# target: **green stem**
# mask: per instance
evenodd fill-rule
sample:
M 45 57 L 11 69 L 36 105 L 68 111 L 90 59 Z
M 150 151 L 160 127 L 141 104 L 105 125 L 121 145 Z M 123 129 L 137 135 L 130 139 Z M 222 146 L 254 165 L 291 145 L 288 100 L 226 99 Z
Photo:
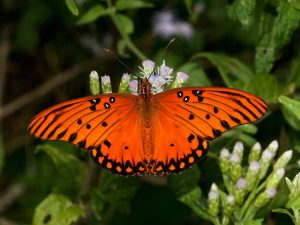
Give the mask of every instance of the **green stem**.
M 125 42 L 127 46 L 136 56 L 142 60 L 146 60 L 147 58 L 132 42 L 130 38 L 124 30 L 122 26 L 118 21 L 115 14 L 116 10 L 115 11 L 112 5 L 111 0 L 109 0 L 107 1 L 108 7 L 110 12 L 110 16 L 117 29 Z
M 240 212 L 240 217 L 243 218 L 246 213 L 247 215 L 248 217 L 249 215 L 249 213 L 247 213 L 248 208 L 251 207 L 253 208 L 254 207 L 253 204 L 254 199 L 257 195 L 266 185 L 266 181 L 262 183 L 259 187 L 254 189 L 249 196 L 246 201 Z M 251 212 L 253 211 L 252 209 Z

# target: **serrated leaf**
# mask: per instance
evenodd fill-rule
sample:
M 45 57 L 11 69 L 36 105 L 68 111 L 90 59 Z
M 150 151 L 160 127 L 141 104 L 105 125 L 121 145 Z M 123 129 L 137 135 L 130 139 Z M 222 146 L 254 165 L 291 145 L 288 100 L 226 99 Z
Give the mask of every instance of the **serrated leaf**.
M 129 0 L 131 1 L 125 0 L 118 0 L 115 5 L 116 9 L 119 10 L 133 9 L 142 8 L 146 8 L 153 7 L 153 4 L 148 2 L 137 0 Z
M 116 18 L 117 22 L 120 26 L 120 30 L 121 28 L 126 34 L 130 34 L 133 33 L 134 29 L 134 25 L 132 21 L 129 17 L 125 16 L 126 15 L 117 14 L 115 18 Z
M 227 56 L 220 54 L 216 54 L 208 52 L 202 52 L 204 53 L 199 53 L 193 56 L 192 60 L 198 59 L 205 58 L 210 61 L 210 62 L 216 66 L 226 86 L 236 88 L 240 88 L 241 83 L 245 84 L 243 83 L 249 82 L 254 75 L 247 65 L 236 59 L 232 57 Z
M 230 6 L 229 4 L 227 8 L 228 10 L 228 14 L 232 19 L 237 20 L 246 28 L 248 28 L 253 24 L 254 20 L 254 13 L 256 2 L 255 0 L 235 0 Z
M 65 2 L 68 8 L 73 15 L 77 16 L 79 15 L 79 11 L 77 7 L 75 2 L 73 1 L 75 0 L 65 0 Z
M 92 22 L 96 20 L 100 17 L 105 16 L 109 14 L 108 10 L 103 7 L 102 5 L 98 4 L 89 9 L 86 13 L 82 15 L 80 19 L 76 22 L 77 25 L 81 25 L 86 24 Z
M 249 82 L 247 82 L 243 88 L 243 90 L 247 91 L 260 97 L 264 100 L 269 103 L 272 102 L 276 102 L 278 101 L 278 97 L 282 94 L 282 89 L 279 84 L 277 78 L 277 77 L 270 75 L 266 75 L 260 74 L 262 75 L 257 75 Z
M 50 156 L 58 170 L 60 172 L 66 177 L 69 178 L 75 182 L 79 185 L 82 183 L 86 169 L 86 165 L 73 155 L 67 152 L 62 149 L 59 149 L 50 144 L 42 144 L 44 145 L 39 145 L 38 148 L 42 150 L 48 154 Z
M 33 225 L 39 225 L 43 224 L 52 225 L 69 225 L 76 221 L 81 217 L 85 215 L 84 210 L 80 207 L 72 203 L 69 198 L 63 195 L 57 194 L 50 194 L 36 207 L 34 216 L 33 221 Z
M 283 96 L 283 95 L 279 97 L 279 101 L 282 105 L 282 111 L 285 118 L 288 123 L 295 129 L 299 131 L 300 131 L 300 102 L 292 99 L 286 96 Z
M 212 85 L 206 74 L 202 68 L 200 68 L 198 64 L 193 62 L 189 62 L 185 64 L 184 64 L 176 70 L 184 72 L 189 75 L 189 77 L 186 83 L 184 83 L 184 86 L 188 87 L 193 86 L 210 86 Z

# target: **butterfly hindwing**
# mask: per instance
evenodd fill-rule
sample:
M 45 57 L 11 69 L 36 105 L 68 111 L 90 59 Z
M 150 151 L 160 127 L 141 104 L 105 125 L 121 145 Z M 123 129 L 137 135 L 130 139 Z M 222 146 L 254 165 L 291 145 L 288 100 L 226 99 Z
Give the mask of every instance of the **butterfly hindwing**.
M 157 106 L 155 122 L 154 160 L 163 166 L 158 168 L 163 172 L 179 172 L 192 164 L 206 152 L 208 146 L 208 142 L 218 137 L 227 130 L 239 125 L 253 122 L 261 118 L 267 111 L 267 104 L 258 97 L 249 93 L 229 88 L 209 87 L 195 87 L 193 88 L 184 88 L 174 89 L 154 95 Z M 174 142 L 173 149 L 169 146 Z
M 45 110 L 32 119 L 28 127 L 30 133 L 39 138 L 49 140 L 56 140 L 69 142 L 83 149 L 90 150 L 92 158 L 99 164 L 105 167 L 113 172 L 125 175 L 132 174 L 147 170 L 143 165 L 142 142 L 140 135 L 141 131 L 136 105 L 137 96 L 126 94 L 105 94 L 103 95 L 89 96 L 69 101 L 56 105 Z M 130 128 L 132 133 L 131 138 L 125 136 Z

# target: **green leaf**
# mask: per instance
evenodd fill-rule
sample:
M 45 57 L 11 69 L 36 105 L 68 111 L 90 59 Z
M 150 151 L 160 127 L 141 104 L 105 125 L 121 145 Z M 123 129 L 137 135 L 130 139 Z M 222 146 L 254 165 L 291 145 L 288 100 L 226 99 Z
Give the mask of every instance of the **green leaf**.
M 63 195 L 57 194 L 50 194 L 36 207 L 34 216 L 33 221 L 33 225 L 39 225 L 43 224 L 52 225 L 69 225 L 76 221 L 81 217 L 85 215 L 84 210 L 80 207 L 72 203 L 69 198 Z
M 104 197 L 102 196 L 100 191 L 94 188 L 90 188 L 89 192 L 91 200 L 91 204 L 92 210 L 94 214 L 96 219 L 100 221 L 102 218 L 103 210 L 104 212 L 105 202 Z
M 255 64 L 255 70 L 258 75 L 262 73 L 266 74 L 270 72 L 276 59 L 278 53 L 284 45 L 285 45 L 289 42 L 295 30 L 299 27 L 300 21 L 300 10 L 297 10 L 290 2 L 286 1 L 278 1 L 277 6 L 270 4 L 272 3 L 267 2 L 260 16 L 259 33 L 259 40 L 256 47 Z M 266 8 L 272 8 L 274 7 L 276 11 L 272 13 Z
M 45 152 L 50 156 L 58 170 L 59 171 L 66 177 L 70 178 L 72 180 L 77 184 L 80 185 L 83 181 L 86 169 L 86 165 L 73 155 L 69 153 L 68 152 L 53 146 L 51 143 L 47 144 L 39 145 L 38 148 L 39 149 L 43 150 Z
M 188 193 L 196 188 L 199 188 L 198 183 L 199 183 L 200 175 L 200 171 L 196 164 L 188 170 L 182 171 L 184 172 L 179 175 L 172 175 L 168 176 L 168 182 L 170 187 L 173 191 L 177 197 L 179 197 Z M 200 192 L 199 192 L 201 196 L 201 190 L 199 189 Z
M 101 179 L 99 185 L 99 189 L 98 196 L 100 196 L 106 202 L 110 204 L 114 207 L 119 211 L 125 214 L 129 214 L 131 210 L 130 205 L 130 200 L 134 197 L 136 189 L 140 186 L 139 180 L 135 177 L 124 177 L 116 176 L 112 174 L 105 170 L 103 170 L 101 174 Z
M 133 33 L 134 29 L 134 25 L 132 21 L 129 17 L 125 16 L 126 15 L 117 14 L 115 18 L 116 18 L 117 22 L 120 26 L 120 27 L 126 34 L 130 34 Z
M 192 0 L 185 0 L 185 5 L 190 15 L 192 14 L 192 9 L 193 3 L 192 5 Z
M 226 86 L 236 88 L 240 88 L 241 83 L 243 84 L 250 81 L 251 79 L 254 75 L 248 66 L 240 61 L 232 57 L 227 56 L 220 54 L 216 54 L 208 52 L 202 52 L 204 53 L 199 53 L 193 56 L 192 59 L 193 60 L 201 58 L 205 58 L 215 65 L 220 73 L 221 76 Z
M 288 202 L 286 204 L 286 208 L 292 208 L 298 210 L 300 209 L 300 192 L 295 195 L 293 196 L 290 196 L 290 198 Z
M 201 195 L 201 191 L 199 187 L 195 188 L 188 193 L 179 197 L 178 200 L 191 208 L 194 212 L 195 213 L 203 219 L 210 221 L 214 220 L 213 219 L 205 207 L 199 203 L 199 202 Z
M 256 134 L 258 130 L 256 126 L 252 124 L 246 124 L 239 126 L 233 129 L 239 130 L 246 133 L 252 134 Z
M 201 69 L 197 63 L 191 62 L 187 62 L 189 63 L 184 64 L 176 70 L 184 72 L 189 75 L 187 82 L 183 85 L 188 87 L 193 86 L 210 86 L 212 85 L 206 74 L 203 69 Z
M 282 208 L 277 208 L 279 209 L 273 209 L 272 212 L 280 213 L 288 215 L 292 220 L 294 220 L 294 216 L 286 209 Z
M 129 0 L 131 1 L 125 0 L 118 0 L 115 5 L 116 9 L 119 10 L 133 9 L 140 8 L 146 8 L 153 7 L 153 4 L 151 3 L 138 0 Z
M 77 25 L 81 25 L 86 24 L 92 22 L 96 20 L 100 17 L 105 16 L 109 14 L 109 11 L 102 6 L 103 5 L 98 4 L 89 9 L 86 13 L 82 15 L 80 19 L 76 22 Z
M 278 102 L 278 98 L 282 93 L 282 89 L 279 84 L 277 78 L 277 77 L 270 75 L 266 75 L 260 74 L 262 75 L 257 75 L 249 82 L 247 82 L 243 88 L 243 90 L 247 91 L 261 97 L 264 100 L 269 103 L 272 102 Z
M 243 225 L 261 225 L 263 221 L 263 219 L 256 219 L 254 220 L 250 220 L 244 221 Z
M 79 15 L 79 11 L 74 1 L 75 0 L 65 0 L 65 2 L 68 8 L 71 12 L 73 15 L 77 16 Z
M 227 8 L 228 10 L 228 15 L 233 19 L 238 21 L 246 28 L 248 28 L 253 24 L 254 20 L 254 13 L 256 2 L 255 0 L 235 0 L 230 6 L 229 4 Z
M 299 131 L 300 131 L 300 102 L 292 99 L 286 96 L 283 96 L 283 95 L 279 97 L 279 101 L 282 105 L 282 111 L 285 118 L 288 123 L 295 129 Z

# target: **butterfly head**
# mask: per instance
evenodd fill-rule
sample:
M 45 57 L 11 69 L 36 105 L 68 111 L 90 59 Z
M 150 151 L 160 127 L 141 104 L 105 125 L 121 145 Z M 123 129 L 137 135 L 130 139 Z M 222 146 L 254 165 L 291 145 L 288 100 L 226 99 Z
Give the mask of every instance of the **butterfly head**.
M 152 86 L 148 79 L 149 78 L 143 77 L 145 78 L 140 78 L 139 81 L 138 86 L 138 90 L 139 94 L 143 96 L 144 98 L 148 98 L 151 94 L 152 96 Z

